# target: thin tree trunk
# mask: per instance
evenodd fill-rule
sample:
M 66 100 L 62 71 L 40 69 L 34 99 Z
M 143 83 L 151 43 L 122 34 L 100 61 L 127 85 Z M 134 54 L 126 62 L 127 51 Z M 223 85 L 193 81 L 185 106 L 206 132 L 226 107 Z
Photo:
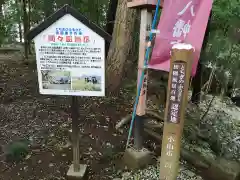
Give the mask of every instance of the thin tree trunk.
M 21 0 L 19 1 L 20 0 L 15 0 L 15 5 L 19 8 L 17 8 L 19 16 L 18 23 L 19 37 L 21 44 L 23 42 L 23 38 L 22 25 L 22 1 Z
M 111 35 L 113 34 L 114 24 L 116 16 L 117 7 L 118 3 L 118 0 L 110 0 L 108 9 L 107 13 L 107 17 L 106 28 L 105 27 L 106 31 L 107 32 Z M 110 47 L 110 43 L 106 41 L 105 44 L 105 53 L 107 57 L 107 55 Z
M 136 10 L 127 8 L 127 0 L 119 0 L 116 14 L 116 18 L 113 32 L 113 36 L 112 40 L 108 54 L 107 61 L 107 76 L 106 74 L 107 82 L 107 90 L 112 94 L 118 94 L 120 85 L 121 85 L 123 74 L 124 66 L 128 58 L 131 47 L 132 47 L 133 37 L 132 32 L 133 34 L 137 13 L 136 15 Z
M 233 79 L 232 74 L 230 75 L 228 75 L 224 73 L 224 78 L 221 89 L 221 98 L 223 99 L 226 94 L 231 97 L 231 93 L 233 88 Z M 233 54 L 234 47 L 234 43 L 231 43 L 230 51 L 228 57 L 228 59 L 231 59 Z
M 21 22 L 18 22 L 19 36 L 21 44 L 23 41 L 22 31 Z
M 30 30 L 31 26 L 31 0 L 28 0 L 28 32 Z M 28 46 L 29 54 L 31 55 L 32 54 L 31 49 L 31 41 L 28 41 Z
M 116 15 L 117 8 L 118 2 L 118 0 L 110 0 L 108 9 L 107 14 L 106 32 L 107 32 L 111 35 L 112 35 L 114 27 L 114 23 Z
M 4 1 L 0 1 L 0 33 L 5 33 L 4 23 L 2 22 L 4 22 L 4 18 L 2 9 L 3 7 Z M 3 37 L 5 36 L 2 36 L 0 40 L 0 47 L 2 47 L 3 40 L 4 38 Z
M 207 47 L 208 40 L 210 32 L 210 24 L 212 17 L 212 12 L 211 10 L 209 18 L 205 35 L 202 48 L 199 62 L 197 67 L 197 71 L 195 77 L 193 77 L 192 82 L 193 91 L 192 92 L 191 102 L 195 104 L 199 104 L 201 96 L 201 92 L 202 78 L 201 79 L 202 73 L 202 66 L 201 62 L 204 57 L 206 47 Z
M 28 45 L 28 41 L 26 37 L 26 35 L 28 31 L 28 16 L 26 8 L 27 6 L 27 0 L 23 0 L 23 16 L 24 32 L 24 51 L 25 59 L 28 59 L 28 48 L 29 50 Z
M 96 22 L 99 26 L 100 20 L 100 9 L 99 11 L 100 7 L 99 4 L 100 6 L 99 1 L 100 0 L 96 0 L 96 14 L 97 14 L 96 18 Z

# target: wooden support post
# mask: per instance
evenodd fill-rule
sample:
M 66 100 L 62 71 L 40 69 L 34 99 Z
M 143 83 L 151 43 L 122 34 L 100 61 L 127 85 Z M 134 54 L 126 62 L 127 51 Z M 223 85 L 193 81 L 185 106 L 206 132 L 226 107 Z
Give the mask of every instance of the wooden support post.
M 78 97 L 76 96 L 72 96 L 72 103 L 71 107 L 72 119 L 72 131 L 73 149 L 73 166 L 74 172 L 79 172 L 80 170 L 80 165 L 79 158 L 80 160 L 79 143 L 79 126 L 78 128 L 79 123 L 79 119 L 78 104 Z
M 140 35 L 139 51 L 138 72 L 138 86 L 142 86 L 141 90 L 136 113 L 134 128 L 134 148 L 127 148 L 124 154 L 124 161 L 128 168 L 132 169 L 137 169 L 142 168 L 151 162 L 151 154 L 148 150 L 142 151 L 143 147 L 143 143 L 144 121 L 144 117 L 146 113 L 146 108 L 147 74 L 147 69 L 145 69 L 144 64 L 146 48 L 147 36 L 150 29 L 151 29 L 152 15 L 151 11 L 153 7 L 156 7 L 156 0 L 133 0 L 128 2 L 127 6 L 130 8 L 139 8 L 141 11 Z M 139 82 L 142 77 L 144 71 L 144 79 L 143 83 L 139 85 Z
M 171 63 L 169 75 L 168 86 L 168 91 L 165 114 L 164 118 L 165 122 L 163 136 L 161 156 L 160 167 L 160 180 L 176 180 L 179 168 L 179 164 L 180 148 L 182 132 L 184 123 L 185 109 L 187 103 L 190 75 L 192 67 L 193 53 L 193 47 L 189 44 L 175 44 L 172 49 L 171 56 Z
M 141 14 L 140 33 L 139 55 L 138 68 L 138 86 L 142 74 L 144 71 L 144 80 L 142 84 L 140 85 L 142 86 L 138 104 L 137 109 L 135 121 L 134 136 L 134 148 L 138 150 L 144 148 L 142 147 L 143 142 L 144 122 L 144 116 L 146 113 L 146 104 L 147 84 L 147 80 L 148 76 L 147 69 L 145 69 L 144 64 L 146 48 L 147 33 L 151 28 L 152 17 L 152 13 L 150 12 L 146 9 L 141 9 Z
M 78 107 L 78 97 L 76 96 L 72 96 L 72 128 L 72 132 L 73 148 L 73 168 L 75 172 L 78 172 L 80 169 L 80 165 L 79 161 L 80 157 L 79 152 L 79 128 L 78 130 L 79 121 L 78 116 L 79 118 Z
M 72 137 L 73 155 L 73 163 L 70 167 L 67 173 L 67 175 L 69 178 L 80 179 L 84 179 L 86 176 L 87 169 L 87 165 L 83 164 L 80 164 L 80 148 L 79 144 L 80 140 L 79 131 L 79 117 L 78 106 L 79 108 L 78 100 L 78 96 L 72 96 L 71 112 L 72 118 Z

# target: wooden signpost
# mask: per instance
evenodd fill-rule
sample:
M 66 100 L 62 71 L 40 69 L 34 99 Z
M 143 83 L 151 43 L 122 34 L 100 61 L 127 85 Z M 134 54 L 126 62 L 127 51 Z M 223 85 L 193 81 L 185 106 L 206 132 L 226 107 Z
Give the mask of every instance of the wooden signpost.
M 140 32 L 139 41 L 139 46 L 138 75 L 138 86 L 139 84 L 141 75 L 144 71 L 144 78 L 139 99 L 137 108 L 135 121 L 134 136 L 134 148 L 137 150 L 141 150 L 143 147 L 143 141 L 144 123 L 144 117 L 146 113 L 146 104 L 147 86 L 148 74 L 147 70 L 144 66 L 145 54 L 147 46 L 146 47 L 148 34 L 147 34 L 151 29 L 152 17 L 152 13 L 146 8 L 142 8 L 140 14 L 141 12 Z
M 165 116 L 164 115 L 165 120 L 163 136 L 160 166 L 160 180 L 176 180 L 179 169 L 180 146 L 183 127 L 184 123 L 185 110 L 187 103 L 189 82 L 192 66 L 194 48 L 189 44 L 175 44 L 172 49 L 171 56 L 171 63 L 169 75 L 168 86 L 168 92 L 166 105 Z
M 145 54 L 147 46 L 147 39 L 149 35 L 149 31 L 151 30 L 152 16 L 152 10 L 156 7 L 157 1 L 158 0 L 133 0 L 128 2 L 127 6 L 129 7 L 127 8 L 140 8 L 141 19 L 140 20 L 140 30 L 139 41 L 138 72 L 138 86 L 142 72 L 144 72 L 144 79 L 142 84 L 140 85 L 142 86 L 140 95 L 137 108 L 134 127 L 134 149 L 137 150 L 141 150 L 143 147 L 143 143 L 144 121 L 144 117 L 146 113 L 146 101 L 147 87 L 147 83 L 148 75 L 147 70 L 144 66 Z
M 148 46 L 148 41 L 152 23 L 152 12 L 156 7 L 158 0 L 133 0 L 128 2 L 127 6 L 129 7 L 127 8 L 139 8 L 140 10 L 141 17 L 140 26 L 139 45 L 138 68 L 138 87 L 139 85 L 140 79 L 143 72 L 144 72 L 144 79 L 142 84 L 140 85 L 142 86 L 137 108 L 134 127 L 134 149 L 136 150 L 140 150 L 143 148 L 143 144 L 144 122 L 144 117 L 146 114 L 146 104 L 147 86 L 148 74 L 147 69 L 148 68 L 144 67 L 144 64 L 146 49 Z M 164 1 L 161 1 L 161 6 L 163 2 Z
M 72 117 L 72 129 L 73 151 L 73 164 L 71 165 L 67 175 L 81 180 L 85 174 L 87 165 L 80 164 L 79 140 L 79 113 L 78 96 L 105 96 L 105 40 L 110 42 L 112 37 L 95 24 L 91 22 L 77 11 L 68 5 L 65 5 L 51 16 L 45 21 L 30 31 L 28 35 L 29 40 L 34 40 L 35 44 L 36 58 L 38 74 L 39 89 L 41 94 L 58 95 L 67 95 L 72 97 L 72 103 L 71 107 Z
M 142 84 L 140 84 L 141 90 L 137 108 L 134 126 L 134 148 L 128 148 L 125 153 L 125 163 L 131 168 L 139 168 L 144 166 L 150 162 L 150 152 L 145 149 L 143 152 L 143 144 L 144 122 L 144 118 L 146 114 L 146 104 L 147 86 L 147 82 L 148 76 L 147 69 L 148 68 L 144 67 L 145 56 L 147 45 L 149 34 L 151 30 L 152 18 L 152 10 L 156 7 L 158 0 L 132 0 L 127 3 L 128 8 L 136 8 L 140 9 L 140 14 L 141 19 L 140 24 L 139 48 L 138 73 L 138 87 L 143 71 L 144 73 L 144 79 Z

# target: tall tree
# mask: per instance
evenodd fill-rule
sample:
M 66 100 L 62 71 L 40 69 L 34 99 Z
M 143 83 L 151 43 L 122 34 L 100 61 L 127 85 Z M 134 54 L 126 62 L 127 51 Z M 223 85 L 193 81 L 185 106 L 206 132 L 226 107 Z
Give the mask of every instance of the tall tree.
M 21 0 L 19 1 L 20 0 L 15 0 L 15 4 L 17 8 L 18 20 L 17 24 L 18 23 L 19 38 L 21 43 L 23 42 L 23 38 L 22 25 L 22 1 Z
M 28 41 L 26 36 L 29 28 L 28 29 L 28 24 L 29 18 L 28 20 L 27 5 L 27 0 L 23 0 L 23 16 L 24 32 L 24 51 L 25 59 L 28 59 L 28 55 L 29 47 Z
M 28 17 L 28 22 L 27 29 L 28 27 L 27 31 L 29 31 L 31 27 L 31 0 L 28 0 L 28 9 L 27 7 L 28 11 L 28 15 L 27 13 Z M 31 49 L 31 41 L 28 40 L 28 48 L 29 54 L 32 54 Z
M 107 14 L 107 20 L 105 29 L 107 30 L 105 31 L 111 35 L 113 34 L 114 24 L 116 16 L 117 7 L 118 3 L 118 0 L 110 0 L 108 7 Z M 109 42 L 108 42 L 106 42 L 105 47 L 105 51 L 106 57 L 109 50 L 110 44 Z
M 107 86 L 108 90 L 112 93 L 117 94 L 122 81 L 124 66 L 126 62 L 128 59 L 129 53 L 132 46 L 133 38 L 134 27 L 136 19 L 137 13 L 136 15 L 136 10 L 128 8 L 127 7 L 127 0 L 119 0 L 118 3 L 116 15 L 116 19 L 114 25 L 113 36 L 112 40 L 108 54 L 107 61 L 107 72 L 106 76 L 108 85 Z
M 3 10 L 4 1 L 1 0 L 0 3 L 0 46 L 1 46 L 4 40 L 5 36 L 5 31 L 4 22 L 4 18 L 2 8 Z
M 193 91 L 192 92 L 191 102 L 195 104 L 198 104 L 200 101 L 201 94 L 201 90 L 202 82 L 201 83 L 202 75 L 202 63 L 205 53 L 205 52 L 207 45 L 209 37 L 210 29 L 210 25 L 212 17 L 212 11 L 211 11 L 208 22 L 204 39 L 201 53 L 199 62 L 197 67 L 197 71 L 195 77 L 193 77 L 192 82 Z

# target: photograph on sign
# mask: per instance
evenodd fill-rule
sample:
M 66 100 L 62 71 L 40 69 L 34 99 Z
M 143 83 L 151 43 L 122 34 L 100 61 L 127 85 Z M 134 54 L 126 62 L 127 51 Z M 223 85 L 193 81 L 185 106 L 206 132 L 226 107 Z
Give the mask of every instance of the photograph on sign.
M 62 95 L 92 96 L 105 96 L 105 40 L 89 28 L 69 14 L 68 13 L 39 34 L 34 38 L 36 53 L 39 87 L 41 94 Z
M 71 76 L 70 71 L 66 71 L 46 70 L 41 70 L 42 78 L 42 89 L 48 89 L 65 90 L 71 90 Z
M 100 91 L 102 90 L 101 85 L 102 78 L 101 77 L 101 72 L 97 73 L 97 70 L 96 72 L 92 72 L 91 69 L 90 69 L 80 73 L 77 72 L 73 73 L 72 78 L 72 88 L 73 90 L 88 91 Z

